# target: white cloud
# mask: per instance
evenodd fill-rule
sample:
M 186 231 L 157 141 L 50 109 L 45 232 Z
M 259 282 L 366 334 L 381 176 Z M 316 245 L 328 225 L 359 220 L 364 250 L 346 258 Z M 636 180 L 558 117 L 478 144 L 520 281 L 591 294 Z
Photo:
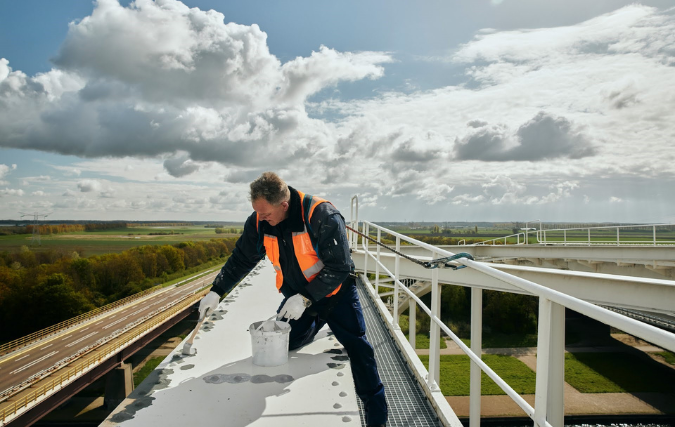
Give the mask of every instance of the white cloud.
M 77 183 L 77 188 L 82 192 L 92 192 L 97 191 L 101 188 L 101 184 L 96 180 L 89 179 L 85 179 L 80 181 Z
M 0 164 L 0 184 L 2 185 L 6 185 L 8 181 L 4 181 L 4 178 L 12 172 L 12 171 L 17 169 L 17 165 L 13 164 L 10 166 L 4 164 Z M 2 64 L 0 61 L 0 66 L 1 68 Z M 0 76 L 2 71 L 3 70 L 0 70 Z
M 283 63 L 269 52 L 265 33 L 255 25 L 224 24 L 221 14 L 190 9 L 172 0 L 154 3 L 142 0 L 127 8 L 107 0 L 98 2 L 93 15 L 72 25 L 50 72 L 31 77 L 10 68 L 7 60 L 0 60 L 0 105 L 16 105 L 11 111 L 0 108 L 0 144 L 83 156 L 71 168 L 100 179 L 96 209 L 108 209 L 111 215 L 136 209 L 138 215 L 153 209 L 165 213 L 248 213 L 247 184 L 264 170 L 277 170 L 293 187 L 327 197 L 358 193 L 363 206 L 373 213 L 394 205 L 422 214 L 445 216 L 449 207 L 475 218 L 489 205 L 499 205 L 499 215 L 514 215 L 524 209 L 570 215 L 577 202 L 609 206 L 607 188 L 622 188 L 621 198 L 648 197 L 645 185 L 659 193 L 660 212 L 672 212 L 673 205 L 666 191 L 675 181 L 675 154 L 671 149 L 674 130 L 671 100 L 675 98 L 675 15 L 635 4 L 575 25 L 505 31 L 486 28 L 444 60 L 465 69 L 465 83 L 427 90 L 393 92 L 370 91 L 359 100 L 341 101 L 337 92 L 309 105 L 307 98 L 340 82 L 379 78 L 392 55 L 380 52 L 343 53 L 321 46 L 313 54 Z M 65 191 L 83 181 L 76 177 L 61 186 L 56 178 L 39 187 L 52 196 L 61 194 L 86 207 L 88 195 Z M 628 190 L 623 183 L 640 182 Z M 111 182 L 129 182 L 124 188 Z
M 482 202 L 486 199 L 483 195 L 479 195 L 473 196 L 469 194 L 462 194 L 452 198 L 452 205 L 465 205 Z
M 0 196 L 22 196 L 25 194 L 23 190 L 19 189 L 18 190 L 14 189 L 6 188 L 4 189 L 0 189 Z
M 560 183 L 553 184 L 549 187 L 556 190 L 548 194 L 548 195 L 541 198 L 538 203 L 542 204 L 553 203 L 561 199 L 568 198 L 571 196 L 571 191 L 579 187 L 579 183 L 570 181 L 560 182 Z
M 196 171 L 200 168 L 198 164 L 189 159 L 188 153 L 181 153 L 172 158 L 168 159 L 164 161 L 164 167 L 169 174 L 173 176 L 178 178 L 183 176 L 188 175 Z
M 623 202 L 623 199 L 618 197 L 612 196 L 609 198 L 609 202 L 612 203 L 619 203 Z
M 307 97 L 338 82 L 380 77 L 383 73 L 382 63 L 391 62 L 390 54 L 375 52 L 341 52 L 322 46 L 308 57 L 299 57 L 283 64 L 269 52 L 266 34 L 256 25 L 225 24 L 221 13 L 190 8 L 175 0 L 157 2 L 139 0 L 126 7 L 113 0 L 98 1 L 92 14 L 71 25 L 67 36 L 54 60 L 57 68 L 32 78 L 10 68 L 5 59 L 0 66 L 0 105 L 13 105 L 12 109 L 0 110 L 0 143 L 7 147 L 42 150 L 93 157 L 156 156 L 181 152 L 177 158 L 164 163 L 173 176 L 184 176 L 199 169 L 194 162 L 218 162 L 231 165 L 253 164 L 266 165 L 312 157 L 332 142 L 326 123 L 308 118 L 304 107 Z
M 519 203 L 524 204 L 533 204 L 539 201 L 537 197 L 526 194 L 527 186 L 506 176 L 500 175 L 494 178 L 488 183 L 483 184 L 482 187 L 485 194 L 492 204 L 496 205 L 509 204 L 515 204 Z
M 43 191 L 39 190 L 31 193 L 31 195 L 41 197 L 46 195 L 47 194 Z

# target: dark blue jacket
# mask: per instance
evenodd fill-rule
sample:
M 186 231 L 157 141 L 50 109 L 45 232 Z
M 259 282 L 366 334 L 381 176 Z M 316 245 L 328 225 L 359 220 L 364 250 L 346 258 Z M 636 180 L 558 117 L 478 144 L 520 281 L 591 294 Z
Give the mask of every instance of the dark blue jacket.
M 289 187 L 291 194 L 288 218 L 273 227 L 266 221 L 260 221 L 260 233 L 273 235 L 279 237 L 280 263 L 284 279 L 281 291 L 285 297 L 300 293 L 314 302 L 319 301 L 336 289 L 348 276 L 355 269 L 350 253 L 344 220 L 339 211 L 331 203 L 321 203 L 314 210 L 309 227 L 310 237 L 314 246 L 318 248 L 318 255 L 324 264 L 323 270 L 309 283 L 304 276 L 295 256 L 291 233 L 304 231 L 300 197 L 295 189 Z M 246 275 L 252 270 L 265 254 L 265 249 L 258 241 L 262 242 L 256 226 L 257 215 L 254 211 L 247 219 L 242 236 L 238 240 L 232 254 L 215 279 L 211 290 L 221 295 L 229 291 Z M 268 286 L 274 286 L 273 280 Z

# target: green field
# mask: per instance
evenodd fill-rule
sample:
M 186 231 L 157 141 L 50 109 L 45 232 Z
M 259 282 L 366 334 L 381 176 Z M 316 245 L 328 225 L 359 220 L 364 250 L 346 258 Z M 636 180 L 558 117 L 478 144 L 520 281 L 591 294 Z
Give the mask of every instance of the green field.
M 519 394 L 534 394 L 536 379 L 535 373 L 523 363 L 514 357 L 502 355 L 483 355 L 482 360 Z M 440 355 L 440 387 L 444 396 L 468 396 L 470 392 L 470 360 L 468 356 L 458 355 Z M 507 394 L 483 372 L 481 382 L 482 395 L 502 395 Z M 429 357 L 421 354 L 420 359 L 428 370 Z
M 236 234 L 216 234 L 214 228 L 206 228 L 202 226 L 177 226 L 175 227 L 130 227 L 122 229 L 89 232 L 85 231 L 50 235 L 41 235 L 41 245 L 32 245 L 32 235 L 26 234 L 0 236 L 0 251 L 16 252 L 23 246 L 28 246 L 35 252 L 54 250 L 68 252 L 80 252 L 83 257 L 120 252 L 135 247 L 145 245 L 158 245 L 175 244 L 187 241 L 196 241 L 239 236 Z M 150 233 L 163 233 L 173 233 L 175 234 L 158 235 Z
M 140 370 L 133 374 L 134 382 L 134 387 L 138 387 L 143 380 L 161 363 L 164 357 L 154 357 L 146 362 L 144 366 Z
M 566 353 L 565 358 L 565 381 L 582 393 L 609 393 L 660 392 L 671 393 L 675 392 L 675 371 L 656 362 L 652 363 L 635 355 L 627 353 L 606 353 Z

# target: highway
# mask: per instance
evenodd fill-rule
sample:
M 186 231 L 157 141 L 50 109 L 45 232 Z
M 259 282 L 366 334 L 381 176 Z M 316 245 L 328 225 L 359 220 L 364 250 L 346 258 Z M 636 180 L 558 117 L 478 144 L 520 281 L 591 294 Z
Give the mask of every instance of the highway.
M 130 326 L 149 314 L 169 305 L 187 295 L 211 283 L 217 274 L 218 269 L 186 284 L 178 287 L 171 286 L 111 311 L 100 315 L 51 337 L 8 354 L 0 360 L 0 399 L 4 399 L 7 395 L 4 391 L 23 383 L 35 375 L 58 364 L 65 359 L 71 358 L 104 338 L 116 335 L 119 330 Z

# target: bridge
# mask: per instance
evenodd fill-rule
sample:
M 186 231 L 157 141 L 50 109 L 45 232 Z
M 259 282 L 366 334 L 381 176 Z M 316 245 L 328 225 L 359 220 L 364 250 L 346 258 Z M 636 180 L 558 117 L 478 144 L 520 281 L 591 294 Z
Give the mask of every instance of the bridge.
M 603 248 L 533 245 L 435 247 L 358 218 L 358 199 L 353 198 L 351 228 L 380 242 L 386 237 L 401 256 L 350 232 L 351 253 L 361 277 L 358 285 L 366 320 L 369 339 L 374 345 L 390 408 L 389 426 L 461 426 L 460 419 L 439 388 L 441 331 L 471 359 L 470 426 L 479 427 L 481 410 L 481 372 L 485 372 L 537 426 L 564 426 L 564 321 L 567 308 L 641 338 L 664 349 L 675 351 L 675 334 L 625 315 L 635 312 L 650 313 L 666 318 L 675 314 L 675 283 L 668 274 L 655 273 L 657 277 L 641 277 L 636 266 L 657 265 L 667 268 L 675 262 L 673 248 L 655 246 Z M 193 356 L 180 355 L 181 345 L 105 420 L 104 425 L 184 425 L 188 423 L 237 426 L 324 425 L 358 425 L 364 420 L 353 387 L 348 356 L 326 327 L 312 344 L 290 353 L 289 364 L 276 368 L 263 368 L 252 365 L 248 326 L 273 314 L 281 299 L 272 285 L 274 272 L 265 260 L 234 289 L 204 325 L 194 346 L 199 351 Z M 534 405 L 527 401 L 482 360 L 482 293 L 484 289 L 538 296 L 539 312 Z M 67 387 L 63 376 L 40 365 L 51 388 L 36 382 L 5 400 L 0 407 L 2 424 L 28 425 L 38 417 L 30 413 Z M 440 319 L 441 288 L 445 283 L 471 288 L 471 346 L 467 346 Z M 415 329 L 411 327 L 407 338 L 398 324 L 399 314 L 408 307 L 413 326 L 417 306 L 431 318 L 428 370 L 414 351 Z M 32 362 L 20 358 L 36 349 L 54 351 L 49 345 L 57 340 L 70 343 L 87 335 L 69 336 L 70 329 L 6 355 L 0 361 L 0 372 L 18 369 Z M 86 377 L 95 365 L 102 365 L 106 356 L 112 360 L 106 367 L 116 367 L 129 355 L 114 349 L 91 356 L 73 376 Z M 210 280 L 207 276 L 198 285 L 180 287 L 193 294 L 176 303 L 175 311 L 188 312 L 203 293 L 202 286 Z M 425 268 L 421 263 L 453 256 L 457 252 L 471 252 L 475 260 L 464 257 L 452 260 L 449 265 L 462 268 Z M 590 266 L 606 263 L 625 269 L 623 274 L 609 274 L 583 264 L 590 261 Z M 425 305 L 419 296 L 431 292 L 431 305 Z M 133 312 L 149 304 L 138 299 Z M 86 344 L 88 337 L 70 347 Z M 84 323 L 73 328 L 79 330 L 86 328 Z M 569 268 L 578 264 L 580 272 Z M 92 318 L 86 325 L 100 321 Z
M 0 426 L 12 421 L 12 425 L 30 425 L 94 381 L 119 366 L 125 360 L 173 325 L 188 316 L 193 310 L 193 306 L 208 290 L 216 272 L 212 271 L 195 276 L 168 287 L 156 287 L 0 346 Z

